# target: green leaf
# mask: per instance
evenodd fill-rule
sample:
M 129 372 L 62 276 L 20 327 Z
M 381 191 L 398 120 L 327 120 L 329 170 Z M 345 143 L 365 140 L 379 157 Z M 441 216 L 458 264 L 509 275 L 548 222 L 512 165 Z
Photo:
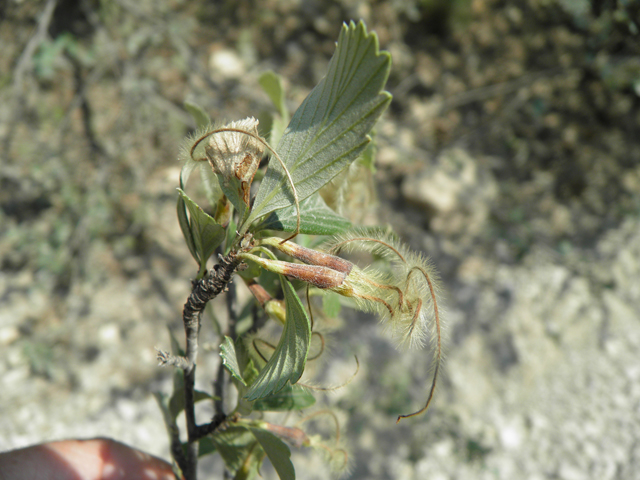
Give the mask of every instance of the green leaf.
M 390 70 L 390 54 L 379 51 L 377 36 L 373 33 L 367 33 L 363 22 L 343 25 L 336 51 L 329 64 L 329 71 L 297 110 L 276 149 L 289 171 L 297 191 L 299 201 L 304 200 L 332 179 L 360 154 L 370 141 L 368 134 L 391 100 L 391 95 L 383 90 Z M 253 209 L 247 220 L 247 226 L 260 216 L 294 204 L 291 187 L 279 162 L 272 159 L 258 192 Z
M 266 71 L 260 77 L 259 82 L 263 89 L 267 94 L 278 111 L 278 115 L 273 115 L 270 120 L 269 137 L 269 141 L 273 146 L 280 140 L 290 119 L 290 116 L 285 103 L 285 96 L 281 77 L 272 71 Z
M 234 411 L 244 416 L 249 415 L 253 410 L 253 402 L 246 399 L 244 395 L 247 390 L 247 386 L 254 382 L 259 373 L 244 344 L 242 339 L 238 338 L 235 343 L 235 350 L 239 371 L 242 372 L 243 383 L 233 378 L 233 382 L 238 391 L 237 404 Z
M 231 217 L 226 229 L 225 240 L 225 254 L 228 254 L 236 238 L 237 229 L 237 225 L 235 215 L 231 215 Z
M 207 161 L 196 161 L 192 159 L 189 152 L 190 146 L 193 142 L 194 138 L 206 133 L 206 130 L 202 130 L 196 133 L 195 137 L 189 137 L 183 142 L 181 154 L 179 158 L 184 162 L 180 172 L 179 183 L 181 189 L 186 190 L 186 185 L 193 171 L 198 168 L 202 182 L 206 192 L 207 198 L 211 205 L 215 205 L 223 195 L 218 179 L 211 166 Z M 205 149 L 202 145 L 196 149 L 196 158 L 198 151 Z
M 269 139 L 271 143 L 275 144 L 280 141 L 283 135 L 287 125 L 288 119 L 286 121 L 280 117 L 275 117 L 272 123 L 272 127 L 270 131 L 270 135 Z
M 285 385 L 285 387 L 280 391 L 258 400 L 253 404 L 253 409 L 259 411 L 283 411 L 300 410 L 312 406 L 316 401 L 315 397 L 299 385 Z
M 218 177 L 213 171 L 210 164 L 207 162 L 191 162 L 198 164 L 200 175 L 206 194 L 207 199 L 211 206 L 215 206 L 221 199 L 223 195 L 222 189 L 219 184 Z M 181 187 L 184 191 L 184 187 Z
M 221 190 L 231 203 L 238 213 L 238 218 L 242 219 L 247 214 L 247 205 L 241 196 L 242 188 L 242 181 L 234 177 L 232 178 L 225 179 L 220 175 L 218 175 L 218 180 Z
M 245 395 L 248 400 L 253 401 L 279 391 L 288 383 L 295 384 L 302 375 L 305 365 L 308 352 L 311 330 L 310 321 L 301 301 L 289 281 L 281 276 L 281 281 L 284 292 L 286 311 L 286 322 L 278 344 L 273 354 Z
M 233 377 L 244 385 L 246 385 L 241 373 L 236 354 L 233 340 L 229 337 L 225 336 L 224 340 L 220 346 L 220 355 L 224 365 Z
M 198 457 L 209 455 L 216 451 L 215 445 L 210 437 L 206 436 L 198 440 L 199 447 L 198 450 Z
M 241 338 L 236 341 L 236 350 L 239 363 L 242 370 L 242 374 L 245 381 L 247 385 L 251 385 L 256 379 L 259 375 L 259 371 L 256 367 L 254 362 L 246 348 Z
M 212 443 L 220 454 L 228 470 L 235 476 L 237 472 L 247 465 L 247 460 L 257 448 L 261 448 L 258 444 L 255 437 L 247 428 L 231 426 L 226 429 L 221 431 L 216 431 L 211 437 Z
M 281 480 L 295 480 L 295 471 L 290 459 L 291 452 L 289 448 L 285 443 L 272 433 L 262 429 L 251 427 L 250 430 L 263 448 Z
M 200 263 L 200 258 L 199 258 L 194 239 L 191 230 L 186 208 L 186 204 L 183 198 L 179 195 L 177 203 L 177 214 L 181 230 L 186 243 L 192 256 L 199 265 Z
M 300 233 L 318 235 L 332 235 L 343 232 L 351 228 L 352 225 L 350 221 L 336 213 L 328 207 L 320 195 L 316 193 L 300 203 Z M 297 224 L 296 207 L 292 206 L 271 213 L 258 227 L 259 230 L 266 229 L 288 232 L 295 232 Z
M 184 107 L 187 111 L 193 118 L 196 124 L 196 128 L 201 128 L 206 126 L 210 124 L 211 120 L 209 116 L 202 107 L 194 103 L 189 101 L 184 101 Z
M 184 372 L 177 368 L 174 373 L 173 392 L 169 400 L 168 407 L 174 422 L 178 415 L 185 409 L 184 386 Z M 205 392 L 197 390 L 194 390 L 194 403 L 207 399 L 212 400 L 216 398 Z
M 173 332 L 169 327 L 168 330 L 170 337 L 171 349 L 171 353 L 174 355 L 180 356 L 184 356 L 185 352 L 180 345 Z
M 194 247 L 199 259 L 200 269 L 199 276 L 203 275 L 206 268 L 206 263 L 209 258 L 224 239 L 225 235 L 225 229 L 210 216 L 203 211 L 183 190 L 178 189 L 179 194 L 184 201 L 189 214 L 189 230 L 193 239 Z
M 254 480 L 260 476 L 260 468 L 265 457 L 265 452 L 257 442 L 248 453 L 240 469 L 236 473 L 233 480 Z
M 171 440 L 171 427 L 174 423 L 174 418 L 171 413 L 169 405 L 169 399 L 168 395 L 158 391 L 152 392 L 163 414 L 163 418 L 169 435 L 169 440 Z
M 260 85 L 267 94 L 280 115 L 287 123 L 289 116 L 285 103 L 285 96 L 281 77 L 273 71 L 269 70 L 263 73 L 260 77 L 259 80 Z

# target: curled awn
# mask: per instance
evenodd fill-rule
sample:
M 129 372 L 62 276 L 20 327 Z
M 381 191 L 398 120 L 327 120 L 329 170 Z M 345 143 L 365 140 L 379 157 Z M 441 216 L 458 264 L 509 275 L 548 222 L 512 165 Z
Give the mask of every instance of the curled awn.
M 441 323 L 437 300 L 438 290 L 437 275 L 427 258 L 413 251 L 394 237 L 380 230 L 363 232 L 356 230 L 336 237 L 326 245 L 326 252 L 310 249 L 288 241 L 283 242 L 277 238 L 262 238 L 259 244 L 272 247 L 304 263 L 300 264 L 257 257 L 251 254 L 240 254 L 243 258 L 254 261 L 265 269 L 304 281 L 321 289 L 327 289 L 354 300 L 357 308 L 378 315 L 400 347 L 422 347 L 427 339 L 433 342 L 434 375 L 427 402 L 423 408 L 413 413 L 399 416 L 398 420 L 420 414 L 427 410 L 433 397 L 442 358 L 442 340 Z M 383 257 L 389 261 L 391 268 L 388 273 L 372 267 L 362 268 L 335 255 L 340 252 L 366 252 Z

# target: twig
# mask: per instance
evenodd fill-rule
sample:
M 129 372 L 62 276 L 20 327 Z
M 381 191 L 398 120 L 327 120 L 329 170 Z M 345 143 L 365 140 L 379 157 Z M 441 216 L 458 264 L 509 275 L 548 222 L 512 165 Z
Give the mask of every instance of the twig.
M 186 338 L 186 345 L 184 377 L 185 413 L 187 426 L 188 442 L 186 460 L 183 470 L 186 480 L 195 480 L 197 476 L 198 439 L 216 429 L 226 418 L 222 412 L 218 412 L 210 424 L 202 426 L 196 425 L 194 404 L 194 389 L 196 365 L 201 314 L 208 302 L 227 289 L 233 274 L 241 262 L 236 256 L 235 251 L 225 256 L 219 256 L 220 263 L 204 278 L 193 283 L 192 291 L 183 309 L 183 320 Z
M 170 449 L 172 456 L 180 471 L 180 472 L 175 471 L 176 478 L 183 478 L 182 472 L 186 464 L 186 459 L 180 439 L 179 430 L 172 414 L 164 407 L 165 403 L 165 399 L 163 395 L 159 393 L 155 393 L 154 395 L 163 413 L 165 424 L 170 436 Z
M 173 366 L 180 369 L 185 370 L 191 369 L 191 364 L 187 358 L 180 356 L 173 356 L 170 352 L 158 349 L 156 349 L 157 353 L 157 357 L 160 366 Z
M 93 153 L 106 156 L 105 150 L 98 140 L 94 131 L 92 124 L 93 113 L 86 95 L 86 87 L 85 80 L 82 73 L 82 66 L 79 60 L 65 51 L 65 56 L 69 61 L 73 67 L 73 73 L 76 95 L 79 100 L 82 122 L 85 136 Z
M 13 113 L 12 118 L 8 123 L 8 129 L 2 141 L 2 153 L 5 158 L 9 158 L 9 152 L 11 145 L 11 140 L 25 108 L 24 87 L 23 89 L 25 73 L 32 64 L 32 58 L 38 47 L 46 36 L 57 4 L 57 0 L 48 0 L 39 18 L 37 28 L 27 43 L 16 63 L 13 75 Z
M 13 84 L 14 92 L 17 96 L 22 94 L 23 77 L 37 48 L 45 37 L 52 19 L 55 8 L 57 4 L 57 0 L 48 0 L 43 10 L 39 20 L 37 29 L 33 35 L 29 40 L 26 46 L 17 62 L 14 72 Z

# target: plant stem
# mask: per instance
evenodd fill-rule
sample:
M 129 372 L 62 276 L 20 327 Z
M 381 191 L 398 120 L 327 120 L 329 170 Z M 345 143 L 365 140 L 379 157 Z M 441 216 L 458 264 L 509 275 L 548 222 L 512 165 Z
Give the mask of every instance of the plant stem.
M 188 438 L 188 442 L 186 460 L 176 458 L 187 480 L 197 480 L 198 439 L 214 431 L 224 420 L 225 416 L 223 412 L 218 412 L 211 423 L 201 426 L 197 425 L 195 415 L 194 389 L 201 315 L 207 303 L 228 288 L 232 275 L 242 261 L 236 258 L 236 252 L 231 252 L 226 256 L 219 256 L 219 263 L 202 280 L 194 281 L 192 291 L 183 309 L 183 321 L 186 339 L 186 348 L 185 357 L 187 361 L 183 368 L 184 374 L 184 386 L 185 410 Z

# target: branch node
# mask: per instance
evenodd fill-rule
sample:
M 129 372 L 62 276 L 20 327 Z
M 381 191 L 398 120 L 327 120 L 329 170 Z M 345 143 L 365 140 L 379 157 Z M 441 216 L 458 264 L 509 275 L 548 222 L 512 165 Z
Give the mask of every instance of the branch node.
M 194 365 L 188 359 L 182 356 L 176 356 L 167 351 L 161 350 L 156 348 L 157 355 L 157 359 L 160 367 L 168 366 L 172 366 L 186 371 L 191 369 Z

